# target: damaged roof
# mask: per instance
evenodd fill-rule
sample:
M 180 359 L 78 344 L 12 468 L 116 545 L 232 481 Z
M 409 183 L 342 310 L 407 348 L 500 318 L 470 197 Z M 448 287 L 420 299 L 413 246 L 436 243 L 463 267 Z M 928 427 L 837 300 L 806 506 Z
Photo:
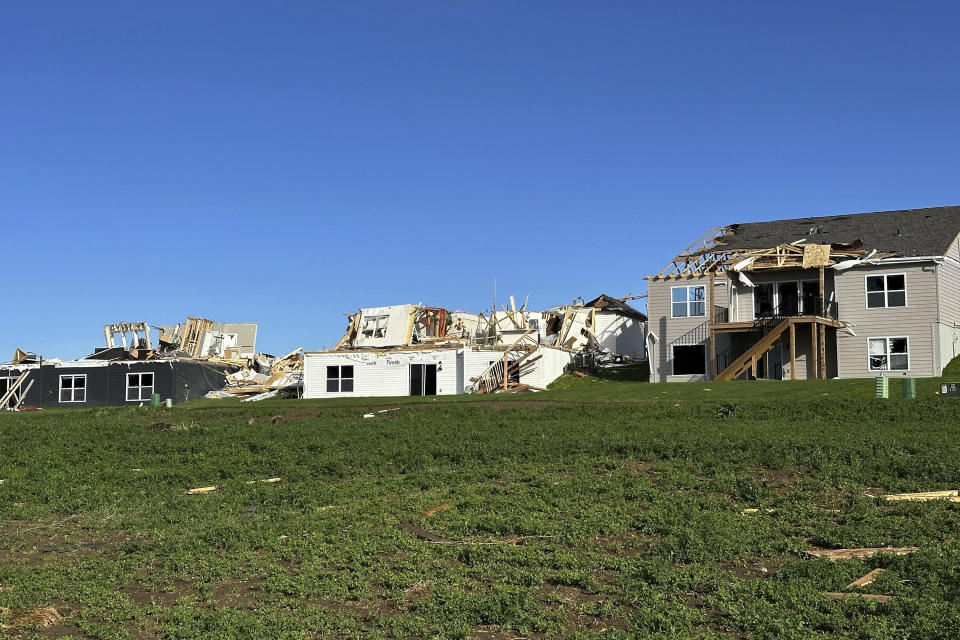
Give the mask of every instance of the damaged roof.
M 728 227 L 731 232 L 719 241 L 725 249 L 764 249 L 805 239 L 809 244 L 853 244 L 858 240 L 862 242 L 862 248 L 868 251 L 875 249 L 905 257 L 945 255 L 960 232 L 960 206 L 941 207 L 801 218 L 750 223 L 734 224 Z
M 642 320 L 646 320 L 647 316 L 622 300 L 611 297 L 605 294 L 601 294 L 600 296 L 584 304 L 584 307 L 593 307 L 599 309 L 605 309 L 617 311 L 624 315 Z

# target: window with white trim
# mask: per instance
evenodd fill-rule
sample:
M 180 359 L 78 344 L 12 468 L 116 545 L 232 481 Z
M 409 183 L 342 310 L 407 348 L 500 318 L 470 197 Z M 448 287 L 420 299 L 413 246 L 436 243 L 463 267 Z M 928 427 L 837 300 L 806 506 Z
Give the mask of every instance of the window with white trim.
M 671 287 L 672 317 L 700 317 L 705 316 L 705 287 L 702 285 Z
M 326 381 L 326 390 L 328 393 L 353 392 L 354 388 L 354 369 L 353 365 L 331 365 L 326 367 L 327 372 Z
M 154 375 L 151 371 L 141 373 L 128 373 L 126 379 L 126 401 L 149 401 L 154 391 Z
M 74 402 L 81 403 L 86 401 L 86 374 L 79 374 L 77 375 L 61 375 L 59 378 L 59 401 L 62 403 Z
M 866 284 L 867 308 L 906 307 L 905 274 L 888 274 L 884 275 L 866 275 Z
M 904 371 L 909 370 L 909 350 L 907 337 L 882 337 L 878 338 L 868 338 L 868 363 L 870 371 Z

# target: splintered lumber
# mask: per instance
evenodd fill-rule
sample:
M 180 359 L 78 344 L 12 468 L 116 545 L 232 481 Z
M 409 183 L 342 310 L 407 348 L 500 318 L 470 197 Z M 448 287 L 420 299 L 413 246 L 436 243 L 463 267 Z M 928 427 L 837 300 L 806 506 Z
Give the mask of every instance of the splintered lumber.
M 448 510 L 453 506 L 449 503 L 445 503 L 429 509 L 423 512 L 422 515 L 427 516 L 431 516 L 441 511 Z
M 411 533 L 420 538 L 433 543 L 444 544 L 454 543 L 454 541 L 435 534 L 410 524 L 404 523 L 400 523 L 395 526 L 400 529 Z
M 247 481 L 247 484 L 264 483 L 277 483 L 281 481 L 281 477 L 274 477 L 270 478 L 257 480 L 253 480 Z
M 848 589 L 853 588 L 859 588 L 873 583 L 879 575 L 885 571 L 883 568 L 876 568 L 860 578 L 850 583 L 847 587 Z
M 880 553 L 885 553 L 893 555 L 904 555 L 918 551 L 918 547 L 880 547 L 878 548 L 858 548 L 826 550 L 813 550 L 806 552 L 810 555 L 817 557 L 824 557 L 832 561 L 857 558 L 867 558 Z
M 960 502 L 960 491 L 956 490 L 947 490 L 943 491 L 937 491 L 910 493 L 892 494 L 880 496 L 885 500 L 892 501 L 924 501 L 945 499 L 954 502 Z
M 824 594 L 831 599 L 861 599 L 870 600 L 883 603 L 891 601 L 893 596 L 886 595 L 859 593 L 827 592 Z
M 217 486 L 206 486 L 208 487 L 203 487 L 186 490 L 186 495 L 194 495 L 208 493 L 217 490 Z

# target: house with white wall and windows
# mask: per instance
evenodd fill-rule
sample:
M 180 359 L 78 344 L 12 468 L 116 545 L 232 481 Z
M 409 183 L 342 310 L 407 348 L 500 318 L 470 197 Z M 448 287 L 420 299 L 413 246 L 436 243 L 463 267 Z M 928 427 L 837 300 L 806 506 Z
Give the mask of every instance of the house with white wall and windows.
M 858 378 L 880 376 L 938 377 L 947 363 L 960 352 L 960 207 L 951 206 L 730 224 L 713 230 L 674 258 L 660 273 L 648 277 L 648 321 L 647 346 L 652 382 L 743 379 Z
M 646 316 L 621 299 L 602 295 L 589 302 L 563 306 L 544 311 L 528 311 L 525 304 L 518 309 L 511 297 L 510 308 L 492 309 L 487 313 L 472 313 L 411 304 L 364 308 L 349 316 L 348 330 L 333 350 L 304 353 L 303 398 L 315 398 L 375 396 L 422 396 L 543 390 L 571 366 L 577 355 L 588 352 L 601 359 L 639 363 L 645 356 Z

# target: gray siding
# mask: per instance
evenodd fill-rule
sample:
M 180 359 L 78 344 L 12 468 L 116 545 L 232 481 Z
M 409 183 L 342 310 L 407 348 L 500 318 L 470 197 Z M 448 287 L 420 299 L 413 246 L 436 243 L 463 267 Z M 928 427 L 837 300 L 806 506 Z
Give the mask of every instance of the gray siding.
M 955 357 L 960 354 L 960 261 L 956 261 L 960 253 L 960 243 L 956 243 L 947 254 L 947 258 L 937 267 L 938 295 L 940 303 L 936 336 L 938 361 L 936 365 L 939 372 Z
M 906 336 L 908 340 L 909 370 L 901 373 L 907 376 L 932 376 L 941 374 L 936 370 L 935 339 L 938 311 L 938 271 L 932 262 L 928 264 L 893 264 L 850 269 L 835 273 L 835 286 L 840 320 L 851 324 L 855 336 L 844 330 L 837 331 L 838 376 L 842 378 L 874 377 L 878 373 L 869 369 L 867 344 L 868 338 Z M 905 273 L 907 307 L 871 309 L 866 308 L 865 278 L 869 275 Z M 898 375 L 892 371 L 889 375 Z
M 671 288 L 678 286 L 704 285 L 706 294 L 705 306 L 707 315 L 711 313 L 711 303 L 709 291 L 709 278 L 705 276 L 648 280 L 648 330 L 656 334 L 657 340 L 648 356 L 651 370 L 651 381 L 683 381 L 704 379 L 705 376 L 672 376 L 673 365 L 671 343 L 690 331 L 707 322 L 708 316 L 675 318 L 671 317 Z M 722 276 L 716 278 L 713 305 L 727 307 L 729 299 L 729 285 Z M 704 339 L 705 351 L 709 358 L 709 350 L 708 341 Z

